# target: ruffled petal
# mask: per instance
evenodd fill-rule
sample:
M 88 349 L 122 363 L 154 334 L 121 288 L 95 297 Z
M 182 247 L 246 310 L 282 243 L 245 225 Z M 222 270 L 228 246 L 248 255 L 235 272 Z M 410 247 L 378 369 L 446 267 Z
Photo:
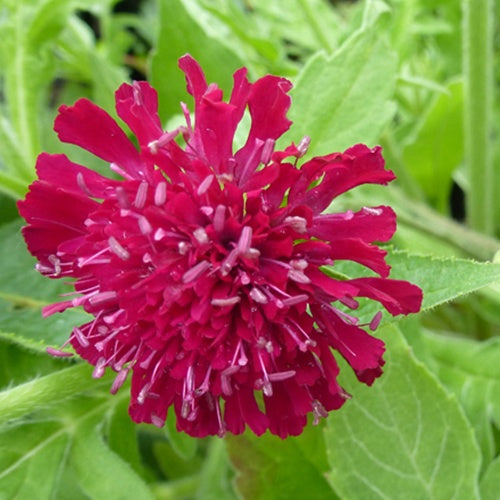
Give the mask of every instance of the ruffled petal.
M 131 85 L 123 83 L 115 93 L 116 109 L 118 116 L 126 123 L 137 138 L 139 143 L 144 149 L 150 142 L 159 138 L 163 132 L 158 114 L 158 99 L 156 90 L 151 87 L 147 82 L 142 81 L 135 82 Z
M 72 106 L 61 106 L 53 128 L 57 133 L 61 141 L 77 145 L 89 151 L 107 162 L 115 163 L 130 175 L 136 177 L 142 177 L 141 172 L 142 161 L 138 152 L 122 130 L 111 116 L 101 108 L 84 98 L 79 100 Z

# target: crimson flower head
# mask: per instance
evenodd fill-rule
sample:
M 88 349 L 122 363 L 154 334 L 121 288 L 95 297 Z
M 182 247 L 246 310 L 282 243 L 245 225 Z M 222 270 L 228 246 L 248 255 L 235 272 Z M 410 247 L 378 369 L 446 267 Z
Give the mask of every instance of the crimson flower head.
M 85 98 L 60 109 L 54 126 L 60 140 L 80 146 L 108 163 L 115 175 L 106 177 L 70 161 L 65 155 L 41 153 L 36 164 L 38 178 L 18 208 L 28 224 L 22 229 L 28 248 L 38 260 L 37 270 L 48 277 L 73 280 L 74 297 L 44 308 L 44 316 L 80 305 L 93 319 L 73 329 L 68 341 L 80 356 L 95 366 L 94 377 L 101 377 L 108 367 L 118 373 L 110 390 L 114 394 L 131 375 L 130 415 L 134 421 L 163 426 L 170 406 L 176 412 L 178 429 L 196 437 L 242 433 L 247 425 L 258 436 L 267 430 L 282 437 L 301 434 L 310 412 L 316 422 L 350 398 L 337 381 L 339 370 L 333 351 L 346 359 L 360 381 L 370 385 L 382 372 L 384 343 L 364 330 L 377 328 L 381 312 L 377 313 L 369 325 L 362 325 L 350 311 L 357 309 L 359 296 L 376 300 L 393 316 L 420 310 L 422 290 L 407 282 L 388 279 L 390 269 L 384 260 L 386 252 L 372 243 L 389 241 L 395 230 L 395 214 L 390 207 L 379 206 L 341 213 L 322 213 L 337 196 L 364 183 L 386 184 L 395 177 L 385 166 L 380 149 L 358 144 L 343 152 L 316 157 L 299 165 L 310 139 L 275 152 L 275 141 L 292 125 L 285 115 L 290 105 L 290 81 L 269 75 L 250 84 L 245 67 L 234 73 L 234 87 L 227 103 L 216 84 L 208 85 L 199 64 L 188 54 L 178 61 L 194 101 L 194 121 L 186 105 L 181 104 L 187 125 L 166 133 L 160 125 L 156 92 L 146 81 L 123 84 L 116 92 L 116 112 L 137 138 L 139 151 L 109 114 Z M 343 260 L 355 261 L 379 276 L 340 280 L 324 273 L 322 268 Z M 234 132 L 246 111 L 252 121 L 246 141 L 238 150 L 233 149 Z M 53 355 L 69 355 L 66 351 L 48 348 Z

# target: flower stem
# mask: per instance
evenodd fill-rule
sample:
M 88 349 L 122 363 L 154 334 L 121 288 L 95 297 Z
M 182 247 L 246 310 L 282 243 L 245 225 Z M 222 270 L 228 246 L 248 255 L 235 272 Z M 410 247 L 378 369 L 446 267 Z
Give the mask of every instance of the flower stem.
M 105 383 L 110 383 L 109 377 L 104 377 L 99 382 L 91 377 L 92 367 L 87 364 L 80 363 L 70 367 L 0 392 L 0 423 L 23 416 L 41 408 L 55 404 L 67 398 L 92 388 L 94 389 Z
M 465 88 L 464 122 L 466 163 L 468 168 L 469 188 L 467 195 L 467 212 L 468 224 L 475 230 L 492 236 L 494 228 L 493 191 L 494 190 L 491 136 L 493 80 L 493 0 L 462 0 L 463 20 L 463 65 Z

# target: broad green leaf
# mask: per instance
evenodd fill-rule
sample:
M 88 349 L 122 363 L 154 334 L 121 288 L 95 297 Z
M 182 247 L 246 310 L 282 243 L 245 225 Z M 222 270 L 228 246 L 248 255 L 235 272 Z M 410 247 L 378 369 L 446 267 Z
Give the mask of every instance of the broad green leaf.
M 147 499 L 153 498 L 147 486 L 126 462 L 121 459 L 106 445 L 102 431 L 102 422 L 112 402 L 117 402 L 110 395 L 100 396 L 96 394 L 92 397 L 74 399 L 63 402 L 48 413 L 42 411 L 33 415 L 31 419 L 0 427 L 0 490 L 8 498 L 18 499 L 33 498 L 40 500 L 69 497 L 64 490 L 72 478 L 71 490 L 77 498 L 81 498 L 83 491 L 89 498 L 136 498 Z
M 423 302 L 421 311 L 426 311 L 457 298 L 485 287 L 500 282 L 500 264 L 478 262 L 470 260 L 454 258 L 444 258 L 432 256 L 415 255 L 402 251 L 395 251 L 390 248 L 386 261 L 391 265 L 390 279 L 406 280 L 420 287 L 423 291 Z M 338 274 L 352 278 L 363 276 L 373 276 L 372 272 L 355 264 L 347 262 L 340 262 L 332 267 L 326 267 L 325 271 L 334 275 Z M 362 319 L 370 318 L 380 308 L 375 301 L 366 301 L 358 315 Z M 385 313 L 384 322 L 398 320 Z
M 92 498 L 100 499 L 117 498 L 132 498 L 148 500 L 154 498 L 147 486 L 127 463 L 120 459 L 106 444 L 100 432 L 98 418 L 90 418 L 82 422 L 74 436 L 73 445 L 71 452 L 71 460 L 80 484 L 85 492 Z M 126 436 L 122 438 L 131 438 Z
M 497 457 L 489 466 L 481 480 L 480 484 L 481 500 L 497 500 L 500 489 L 500 457 Z
M 327 154 L 333 151 L 342 150 L 356 143 L 362 142 L 372 145 L 377 141 L 382 129 L 394 114 L 394 107 L 390 100 L 393 94 L 396 78 L 397 61 L 395 55 L 384 38 L 373 26 L 360 29 L 356 35 L 350 38 L 330 57 L 321 52 L 312 57 L 297 77 L 296 84 L 292 91 L 293 103 L 289 115 L 294 124 L 290 130 L 290 134 L 295 142 L 300 141 L 305 135 L 312 138 L 309 153 L 313 155 Z
M 438 335 L 429 331 L 422 335 L 421 340 L 425 348 L 425 356 L 430 366 L 444 385 L 457 396 L 474 428 L 484 457 L 483 467 L 486 467 L 496 454 L 492 423 L 500 429 L 500 338 L 496 337 L 484 342 Z
M 186 461 L 192 459 L 196 452 L 198 447 L 198 440 L 185 433 L 176 431 L 176 416 L 174 411 L 169 412 L 165 427 L 165 431 L 168 439 L 172 447 L 181 458 Z
M 409 170 L 427 195 L 432 205 L 442 212 L 447 212 L 453 171 L 459 166 L 463 158 L 463 87 L 462 82 L 453 82 L 447 86 L 448 93 L 437 96 L 423 119 L 419 130 L 413 141 L 403 150 L 403 159 Z
M 58 490 L 58 480 L 69 442 L 69 436 L 60 430 L 59 426 L 53 422 L 37 422 L 15 427 L 6 427 L 0 433 L 0 491 L 4 498 L 15 499 L 36 498 L 41 500 L 55 498 Z
M 326 422 L 325 440 L 330 466 L 328 479 L 341 498 L 394 499 L 451 498 L 467 500 L 479 498 L 477 483 L 480 461 L 479 453 L 472 430 L 456 400 L 448 395 L 422 364 L 415 359 L 396 327 L 388 326 L 379 331 L 387 344 L 385 374 L 371 387 L 364 386 L 357 381 L 347 366 L 341 369 L 343 384 L 354 396 L 340 411 L 331 413 Z
M 217 438 L 212 438 L 209 443 L 207 452 L 200 475 L 200 480 L 196 496 L 196 500 L 236 500 L 237 498 L 229 478 L 230 470 L 224 441 Z
M 42 276 L 34 269 L 35 259 L 29 255 L 20 231 L 20 221 L 17 220 L 0 228 L 0 287 L 0 332 L 4 334 L 12 334 L 16 337 L 23 337 L 18 341 L 22 344 L 28 341 L 34 349 L 37 345 L 41 351 L 48 345 L 58 346 L 68 339 L 73 327 L 88 321 L 89 316 L 82 311 L 71 310 L 63 314 L 57 314 L 45 319 L 41 318 L 41 309 L 44 305 L 62 300 L 59 294 L 71 291 L 69 287 L 64 285 L 61 280 L 55 281 Z
M 216 82 L 228 93 L 232 86 L 232 74 L 235 70 L 244 65 L 240 58 L 226 45 L 218 38 L 211 36 L 191 13 L 186 6 L 190 3 L 186 0 L 159 0 L 159 23 L 160 27 L 156 47 L 152 61 L 151 73 L 152 83 L 159 93 L 159 113 L 164 122 L 173 115 L 181 113 L 180 102 L 185 101 L 189 102 L 186 90 L 185 77 L 178 67 L 177 62 L 182 55 L 189 53 L 198 60 L 205 72 L 208 82 Z
M 289 437 L 284 440 L 269 434 L 257 437 L 249 432 L 240 436 L 230 436 L 226 438 L 231 461 L 237 472 L 235 482 L 239 491 L 244 498 L 260 498 L 272 500 L 296 498 L 319 499 L 335 499 L 336 496 L 325 479 L 325 474 L 328 470 L 321 426 L 315 427 L 309 425 L 299 437 Z

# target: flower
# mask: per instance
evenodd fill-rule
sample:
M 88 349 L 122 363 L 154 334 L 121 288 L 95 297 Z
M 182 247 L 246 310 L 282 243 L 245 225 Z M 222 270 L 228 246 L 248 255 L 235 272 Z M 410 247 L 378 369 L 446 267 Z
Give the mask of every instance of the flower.
M 110 390 L 115 394 L 131 373 L 131 419 L 163 426 L 170 405 L 175 409 L 178 429 L 194 436 L 244 432 L 246 425 L 258 436 L 267 430 L 282 437 L 301 434 L 310 412 L 316 422 L 350 397 L 336 381 L 339 370 L 332 349 L 346 359 L 360 381 L 370 385 L 382 372 L 384 343 L 366 332 L 364 327 L 376 328 L 382 313 L 377 313 L 369 325 L 362 325 L 350 312 L 358 307 L 357 297 L 366 297 L 379 302 L 393 315 L 419 311 L 422 290 L 407 282 L 388 279 L 390 267 L 385 262 L 386 252 L 372 243 L 389 241 L 396 228 L 394 211 L 385 205 L 352 212 L 321 214 L 336 196 L 364 183 L 387 184 L 395 176 L 385 168 L 380 149 L 358 144 L 343 152 L 316 157 L 297 166 L 308 147 L 309 139 L 275 152 L 275 142 L 292 124 L 285 116 L 290 105 L 290 81 L 269 75 L 250 84 L 244 67 L 234 74 L 234 86 L 228 103 L 222 100 L 222 91 L 214 84 L 208 85 L 199 64 L 188 54 L 178 61 L 186 76 L 188 92 L 194 97 L 194 125 L 186 104 L 181 104 L 187 125 L 170 132 L 162 130 L 155 91 L 146 81 L 122 85 L 116 92 L 116 112 L 136 136 L 140 152 L 108 113 L 84 98 L 60 109 L 54 127 L 61 141 L 76 144 L 104 160 L 117 175 L 111 179 L 70 161 L 65 155 L 41 153 L 36 164 L 38 176 L 18 210 L 28 223 L 23 232 L 28 248 L 38 260 L 37 269 L 48 278 L 74 279 L 74 298 L 43 308 L 44 316 L 81 305 L 94 319 L 74 329 L 68 341 L 80 356 L 95 366 L 94 377 L 101 377 L 108 367 L 118 372 Z M 341 260 L 354 261 L 372 270 L 380 276 L 338 280 L 321 270 Z M 245 144 L 233 153 L 234 132 L 246 111 L 252 121 Z M 63 350 L 47 349 L 54 355 L 69 355 Z

